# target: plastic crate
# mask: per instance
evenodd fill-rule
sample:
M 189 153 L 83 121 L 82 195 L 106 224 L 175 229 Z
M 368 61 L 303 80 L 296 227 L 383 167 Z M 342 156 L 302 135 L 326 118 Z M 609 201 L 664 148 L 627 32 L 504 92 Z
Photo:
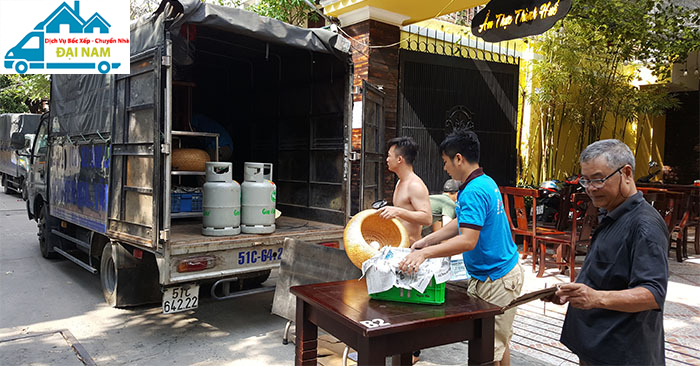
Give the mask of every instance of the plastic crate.
M 180 201 L 181 203 L 180 197 L 181 193 L 171 193 L 171 213 L 179 213 L 180 211 Z
M 171 213 L 188 212 L 202 212 L 202 193 L 171 193 Z
M 386 291 L 369 295 L 372 299 L 402 302 L 437 305 L 445 303 L 445 283 L 437 284 L 436 285 L 434 277 L 426 288 L 425 292 L 421 293 L 416 290 L 410 290 L 394 287 Z
M 202 203 L 203 197 L 201 193 L 195 193 L 193 194 L 192 195 L 192 211 L 195 212 L 201 212 L 202 210 Z

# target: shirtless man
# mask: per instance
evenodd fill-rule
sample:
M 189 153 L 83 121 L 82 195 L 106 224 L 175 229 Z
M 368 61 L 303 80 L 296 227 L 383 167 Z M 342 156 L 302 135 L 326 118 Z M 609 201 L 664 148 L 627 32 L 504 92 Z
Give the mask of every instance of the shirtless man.
M 421 239 L 421 225 L 427 226 L 432 224 L 432 212 L 429 199 L 429 191 L 421 178 L 413 172 L 413 163 L 417 154 L 418 145 L 411 137 L 395 137 L 388 142 L 389 148 L 386 161 L 389 170 L 399 177 L 393 196 L 393 206 L 386 206 L 380 209 L 378 213 L 384 219 L 397 218 L 406 228 L 411 243 Z

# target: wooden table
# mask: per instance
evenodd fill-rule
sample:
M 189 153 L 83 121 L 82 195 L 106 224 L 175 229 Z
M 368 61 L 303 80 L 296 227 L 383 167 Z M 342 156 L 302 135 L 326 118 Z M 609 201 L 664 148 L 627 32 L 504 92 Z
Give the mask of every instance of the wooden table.
M 468 359 L 469 365 L 491 365 L 493 361 L 494 333 L 494 316 L 500 314 L 500 308 L 461 292 L 447 288 L 445 304 L 439 305 L 426 305 L 374 300 L 368 296 L 365 279 L 297 286 L 291 287 L 290 291 L 297 296 L 296 317 L 296 350 L 295 365 L 317 365 L 317 327 L 320 327 L 358 352 L 358 365 L 385 365 L 385 357 L 392 356 L 392 365 L 411 365 L 413 351 L 450 343 L 469 340 Z

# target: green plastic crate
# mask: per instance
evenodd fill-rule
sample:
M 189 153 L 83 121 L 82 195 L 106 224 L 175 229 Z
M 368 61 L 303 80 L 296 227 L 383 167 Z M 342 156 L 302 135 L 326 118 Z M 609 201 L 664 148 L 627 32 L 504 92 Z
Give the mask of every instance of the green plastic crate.
M 437 284 L 436 285 L 434 277 L 426 288 L 425 292 L 421 293 L 416 290 L 410 290 L 394 287 L 386 291 L 369 295 L 372 299 L 402 302 L 437 305 L 445 303 L 445 283 Z

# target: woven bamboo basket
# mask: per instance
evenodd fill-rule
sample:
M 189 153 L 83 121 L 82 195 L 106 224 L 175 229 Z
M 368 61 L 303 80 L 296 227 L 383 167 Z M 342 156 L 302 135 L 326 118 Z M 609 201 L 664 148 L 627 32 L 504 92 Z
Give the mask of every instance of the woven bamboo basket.
M 358 213 L 349 221 L 344 230 L 344 246 L 346 253 L 353 264 L 360 269 L 362 268 L 362 263 L 376 254 L 379 250 L 371 246 L 370 243 L 375 242 L 379 243 L 379 247 L 390 246 L 395 247 L 406 248 L 410 247 L 409 237 L 405 228 L 397 219 L 386 220 L 377 215 L 377 210 L 373 209 L 368 209 Z
M 188 148 L 178 148 L 173 150 L 171 164 L 172 170 L 187 171 L 199 171 L 204 172 L 206 168 L 206 162 L 210 162 L 210 155 L 205 151 L 200 149 Z

